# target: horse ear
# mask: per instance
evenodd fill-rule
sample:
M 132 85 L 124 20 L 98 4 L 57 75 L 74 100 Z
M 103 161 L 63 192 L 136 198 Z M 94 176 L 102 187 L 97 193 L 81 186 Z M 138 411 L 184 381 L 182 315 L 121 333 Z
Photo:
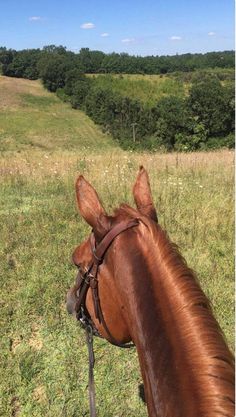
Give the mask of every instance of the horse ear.
M 81 174 L 76 181 L 76 194 L 79 210 L 81 215 L 92 228 L 94 232 L 97 239 L 101 239 L 105 235 L 109 229 L 109 222 L 108 218 L 96 191 L 84 178 Z
M 141 213 L 149 217 L 153 220 L 157 222 L 158 222 L 156 210 L 153 203 L 149 179 L 147 172 L 143 167 L 144 166 L 140 166 L 139 172 L 135 183 L 133 189 L 133 193 L 135 201 L 137 207 L 140 212 Z

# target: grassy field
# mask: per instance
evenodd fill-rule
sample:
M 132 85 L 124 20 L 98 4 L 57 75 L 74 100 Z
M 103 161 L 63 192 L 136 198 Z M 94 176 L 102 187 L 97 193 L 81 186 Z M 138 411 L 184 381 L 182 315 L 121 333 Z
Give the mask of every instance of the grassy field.
M 163 97 L 172 95 L 180 97 L 185 97 L 188 93 L 191 86 L 191 81 L 198 74 L 200 74 L 200 70 L 192 73 L 190 72 L 185 73 L 183 72 L 161 75 L 122 74 L 94 74 L 87 75 L 91 78 L 95 79 L 98 86 L 112 90 L 114 93 L 118 93 L 131 98 L 140 100 L 148 106 L 154 106 L 159 99 Z M 213 76 L 218 76 L 221 80 L 222 84 L 227 85 L 232 85 L 234 82 L 234 69 L 212 69 L 203 71 L 203 73 Z
M 136 154 L 132 152 L 124 152 L 113 146 L 110 138 L 106 136 L 82 113 L 71 110 L 52 95 L 44 91 L 38 82 L 0 78 L 1 118 L 5 124 L 0 123 L 1 134 L 0 145 L 0 222 L 1 238 L 0 242 L 1 318 L 1 373 L 0 412 L 1 417 L 77 417 L 88 416 L 87 383 L 88 366 L 84 333 L 65 311 L 65 295 L 77 272 L 71 262 L 71 254 L 76 245 L 87 236 L 89 229 L 78 215 L 75 202 L 74 184 L 78 174 L 82 172 L 98 191 L 108 212 L 124 201 L 133 204 L 131 190 L 139 165 L 143 164 L 149 172 L 155 202 L 158 212 L 160 224 L 167 229 L 171 237 L 180 247 L 190 266 L 196 270 L 203 288 L 211 300 L 216 315 L 224 331 L 229 344 L 233 349 L 233 275 L 234 271 L 233 248 L 233 179 L 234 153 L 224 150 L 219 152 L 187 154 Z M 146 408 L 138 397 L 138 386 L 141 382 L 136 352 L 132 350 L 121 350 L 101 340 L 95 340 L 96 367 L 95 374 L 99 417 L 147 417 Z M 37 141 L 32 142 L 32 136 L 28 130 L 30 117 L 32 126 L 38 118 Z M 83 142 L 80 126 L 84 129 L 83 136 L 87 138 L 87 142 Z M 61 115 L 54 120 L 52 109 Z M 90 131 L 95 134 L 89 142 Z M 57 119 L 61 129 L 57 128 Z M 44 147 L 39 146 L 42 140 Z M 18 117 L 18 125 L 14 121 Z
M 127 96 L 133 99 L 138 99 L 150 106 L 154 106 L 159 99 L 164 96 L 174 95 L 180 97 L 184 97 L 188 88 L 187 85 L 180 81 L 169 76 L 155 75 L 111 75 L 96 75 L 90 76 L 96 78 L 96 84 L 101 87 L 110 89 L 114 92 Z

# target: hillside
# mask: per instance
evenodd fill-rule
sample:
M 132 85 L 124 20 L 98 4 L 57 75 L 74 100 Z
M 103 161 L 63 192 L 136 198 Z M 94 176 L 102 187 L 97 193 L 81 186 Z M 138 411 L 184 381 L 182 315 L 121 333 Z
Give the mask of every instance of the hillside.
M 66 149 L 98 149 L 102 151 L 110 147 L 114 147 L 114 143 L 109 135 L 104 134 L 99 127 L 94 124 L 83 112 L 71 109 L 70 105 L 64 103 L 54 94 L 47 92 L 39 81 L 35 81 L 23 79 L 11 78 L 0 76 L 0 151 L 19 150 L 34 148 L 39 148 L 47 150 Z

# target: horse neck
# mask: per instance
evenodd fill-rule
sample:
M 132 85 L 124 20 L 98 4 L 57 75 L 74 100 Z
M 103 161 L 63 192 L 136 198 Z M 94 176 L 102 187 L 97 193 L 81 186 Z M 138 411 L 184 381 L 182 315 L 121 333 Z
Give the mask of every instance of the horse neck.
M 117 280 L 124 276 L 127 284 L 121 283 L 122 298 L 125 302 L 127 314 L 126 316 L 132 337 L 136 345 L 144 384 L 148 409 L 150 417 L 207 417 L 222 415 L 229 416 L 233 415 L 232 403 L 233 393 L 232 387 L 233 377 L 232 358 L 209 307 L 208 301 L 197 283 L 192 271 L 188 269 L 178 252 L 170 243 L 163 232 L 158 228 L 147 237 L 143 227 L 143 235 L 137 238 L 137 250 L 135 254 L 133 241 L 122 246 L 127 261 L 117 268 Z

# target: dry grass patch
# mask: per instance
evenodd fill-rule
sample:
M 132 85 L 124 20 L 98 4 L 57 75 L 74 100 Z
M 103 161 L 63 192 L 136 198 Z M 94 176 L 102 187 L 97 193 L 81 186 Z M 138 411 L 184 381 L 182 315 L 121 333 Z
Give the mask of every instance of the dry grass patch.
M 41 350 L 43 346 L 43 342 L 40 333 L 40 326 L 36 324 L 33 324 L 32 328 L 32 332 L 29 341 L 28 340 L 29 346 L 30 346 L 37 351 L 39 351 Z
M 232 172 L 234 164 L 234 152 L 226 150 L 208 152 L 182 153 L 157 154 L 126 152 L 119 149 L 120 148 L 102 151 L 99 154 L 92 149 L 88 154 L 88 149 L 84 148 L 72 152 L 70 151 L 58 152 L 31 150 L 13 154 L 5 154 L 0 157 L 0 173 L 3 178 L 16 175 L 34 177 L 39 181 L 45 177 L 51 176 L 53 177 L 64 176 L 69 174 L 76 175 L 76 172 L 81 173 L 85 173 L 91 181 L 98 178 L 109 177 L 110 182 L 116 179 L 119 181 L 123 179 L 127 181 L 127 175 L 131 176 L 135 175 L 140 165 L 144 165 L 147 170 L 151 173 L 151 179 L 159 173 L 165 172 L 168 176 L 168 169 L 177 173 L 191 172 L 194 175 L 195 170 L 201 171 L 203 175 L 205 171 L 214 173 L 222 174 L 226 171 Z M 207 173 L 204 180 L 207 181 Z
M 50 97 L 51 95 L 47 90 L 43 89 L 40 80 L 28 80 L 19 78 L 15 78 L 3 76 L 0 76 L 0 95 L 1 99 L 0 104 L 0 110 L 9 109 L 13 110 L 19 107 L 22 102 L 21 95 L 24 94 L 31 94 L 35 96 L 39 96 Z
M 33 392 L 33 399 L 38 402 L 41 403 L 46 403 L 48 399 L 47 396 L 45 387 L 42 385 L 40 385 L 35 388 Z

